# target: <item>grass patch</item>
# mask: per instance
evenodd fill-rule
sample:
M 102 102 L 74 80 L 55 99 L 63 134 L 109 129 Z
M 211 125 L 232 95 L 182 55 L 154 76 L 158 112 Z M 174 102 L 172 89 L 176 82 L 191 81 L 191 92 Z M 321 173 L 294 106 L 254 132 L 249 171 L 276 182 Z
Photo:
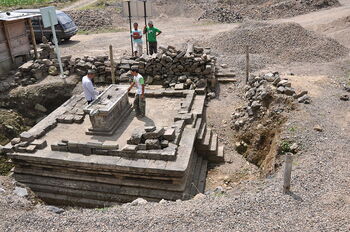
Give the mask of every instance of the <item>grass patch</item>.
M 8 164 L 8 159 L 5 155 L 1 154 L 0 155 L 0 175 L 4 176 L 8 174 L 13 167 L 13 164 L 9 163 Z
M 78 0 L 70 0 L 66 1 L 58 0 L 0 0 L 0 10 L 11 10 L 25 8 L 30 8 L 32 9 L 39 8 L 47 6 L 55 6 L 58 8 L 62 8 Z

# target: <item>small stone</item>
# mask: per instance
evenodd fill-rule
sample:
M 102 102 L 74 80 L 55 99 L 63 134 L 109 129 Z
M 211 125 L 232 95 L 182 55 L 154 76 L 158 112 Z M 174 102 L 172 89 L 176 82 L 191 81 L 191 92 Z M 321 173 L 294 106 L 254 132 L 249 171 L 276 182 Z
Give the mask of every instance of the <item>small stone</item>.
M 40 104 L 36 104 L 34 108 L 38 111 L 43 112 L 43 113 L 47 112 L 47 109 L 43 106 Z
M 293 95 L 294 98 L 297 99 L 301 98 L 302 97 L 307 94 L 308 94 L 308 91 L 303 91 L 298 94 Z
M 295 90 L 294 89 L 290 87 L 286 87 L 284 93 L 285 94 L 289 96 L 293 96 L 295 94 Z
M 345 101 L 349 101 L 349 95 L 342 95 L 340 98 L 340 100 Z
M 174 87 L 175 90 L 184 90 L 185 86 L 184 88 L 184 83 L 178 83 L 180 84 L 176 84 Z
M 286 80 L 281 80 L 277 85 L 277 87 L 281 86 L 286 87 L 291 87 L 291 83 Z
M 127 144 L 136 145 L 140 143 L 141 143 L 144 132 L 140 129 L 139 128 L 135 128 L 133 132 L 130 139 L 127 142 Z
M 34 140 L 34 138 L 32 134 L 28 132 L 22 132 L 20 135 L 21 141 L 26 141 L 30 142 Z
M 315 130 L 319 132 L 323 132 L 323 128 L 319 125 L 317 125 L 314 127 L 314 131 Z
M 56 76 L 59 74 L 58 69 L 54 66 L 50 66 L 48 70 L 49 75 Z
M 22 141 L 21 140 L 20 138 L 15 138 L 11 140 L 11 144 L 14 145 L 18 144 Z
M 310 104 L 311 100 L 309 96 L 307 95 L 303 95 L 305 96 L 300 97 L 298 100 L 299 103 Z
M 14 194 L 15 194 L 21 197 L 25 197 L 28 196 L 28 192 L 26 188 L 19 187 L 15 187 Z
M 260 109 L 261 105 L 262 106 L 260 102 L 256 101 L 253 101 L 251 105 L 251 107 L 253 110 L 257 110 Z
M 47 206 L 47 208 L 46 206 L 47 210 L 57 214 L 60 214 L 66 211 L 64 209 L 53 206 Z
M 160 149 L 161 147 L 158 139 L 147 139 L 145 142 L 147 149 L 148 150 L 156 149 Z
M 206 195 L 202 193 L 197 193 L 199 194 L 195 195 L 193 199 L 196 200 L 198 200 L 206 198 Z
M 165 148 L 169 146 L 169 141 L 167 140 L 162 140 L 160 144 L 160 145 L 162 149 Z
M 299 149 L 299 145 L 297 143 L 293 143 L 290 147 L 290 149 L 293 153 L 297 153 Z
M 1 188 L 0 189 L 0 194 L 6 193 L 5 192 L 5 190 Z
M 154 126 L 146 126 L 145 129 L 146 132 L 152 132 L 156 130 L 156 127 Z
M 207 97 L 211 99 L 214 99 L 216 96 L 215 92 L 211 92 L 207 94 Z
M 219 186 L 218 187 L 217 186 L 213 192 L 217 194 L 223 194 L 225 191 L 223 187 Z
M 277 88 L 277 92 L 283 94 L 284 93 L 286 89 L 282 86 L 281 86 Z
M 137 198 L 137 199 L 131 202 L 131 206 L 134 206 L 147 204 L 147 200 L 146 200 L 142 198 Z
M 163 138 L 169 141 L 173 141 L 175 138 L 175 129 L 173 128 L 169 128 L 166 130 L 165 131 L 163 135 Z
M 159 201 L 159 204 L 164 204 L 168 203 L 168 201 L 164 199 L 163 199 Z

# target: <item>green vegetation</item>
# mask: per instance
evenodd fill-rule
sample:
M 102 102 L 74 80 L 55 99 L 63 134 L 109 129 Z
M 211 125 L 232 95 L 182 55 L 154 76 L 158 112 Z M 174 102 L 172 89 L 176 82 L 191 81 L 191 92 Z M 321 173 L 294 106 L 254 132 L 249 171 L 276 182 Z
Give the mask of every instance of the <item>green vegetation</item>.
M 292 142 L 285 140 L 286 141 L 282 141 L 280 145 L 280 153 L 283 154 L 290 152 L 292 152 L 291 148 Z
M 9 163 L 8 164 L 8 159 L 5 155 L 1 154 L 0 155 L 0 175 L 2 175 L 3 176 L 8 174 L 13 167 L 13 164 Z
M 52 0 L 0 0 L 1 6 L 11 7 L 12 6 L 23 6 L 36 4 L 40 4 L 44 3 L 53 2 Z

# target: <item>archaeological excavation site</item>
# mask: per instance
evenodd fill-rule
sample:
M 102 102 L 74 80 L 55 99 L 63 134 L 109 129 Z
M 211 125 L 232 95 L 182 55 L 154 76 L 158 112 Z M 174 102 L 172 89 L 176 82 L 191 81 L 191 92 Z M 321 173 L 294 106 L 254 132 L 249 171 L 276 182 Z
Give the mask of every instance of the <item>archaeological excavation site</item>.
M 0 0 L 0 211 L 0 231 L 286 231 L 348 231 L 350 210 L 349 146 L 350 124 L 350 51 L 349 34 L 350 1 L 345 0 L 315 0 L 311 1 L 275 0 L 228 1 L 220 0 L 126 0 L 28 0 L 21 2 L 13 0 Z

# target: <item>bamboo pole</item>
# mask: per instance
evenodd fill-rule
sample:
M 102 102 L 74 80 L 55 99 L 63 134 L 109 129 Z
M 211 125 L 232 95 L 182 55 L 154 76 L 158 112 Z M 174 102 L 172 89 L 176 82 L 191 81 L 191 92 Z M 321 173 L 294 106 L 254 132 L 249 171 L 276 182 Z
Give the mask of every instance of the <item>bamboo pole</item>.
M 38 58 L 37 46 L 34 32 L 32 24 L 32 21 L 29 17 L 28 22 L 31 35 L 32 42 L 34 50 L 35 59 L 39 59 Z

